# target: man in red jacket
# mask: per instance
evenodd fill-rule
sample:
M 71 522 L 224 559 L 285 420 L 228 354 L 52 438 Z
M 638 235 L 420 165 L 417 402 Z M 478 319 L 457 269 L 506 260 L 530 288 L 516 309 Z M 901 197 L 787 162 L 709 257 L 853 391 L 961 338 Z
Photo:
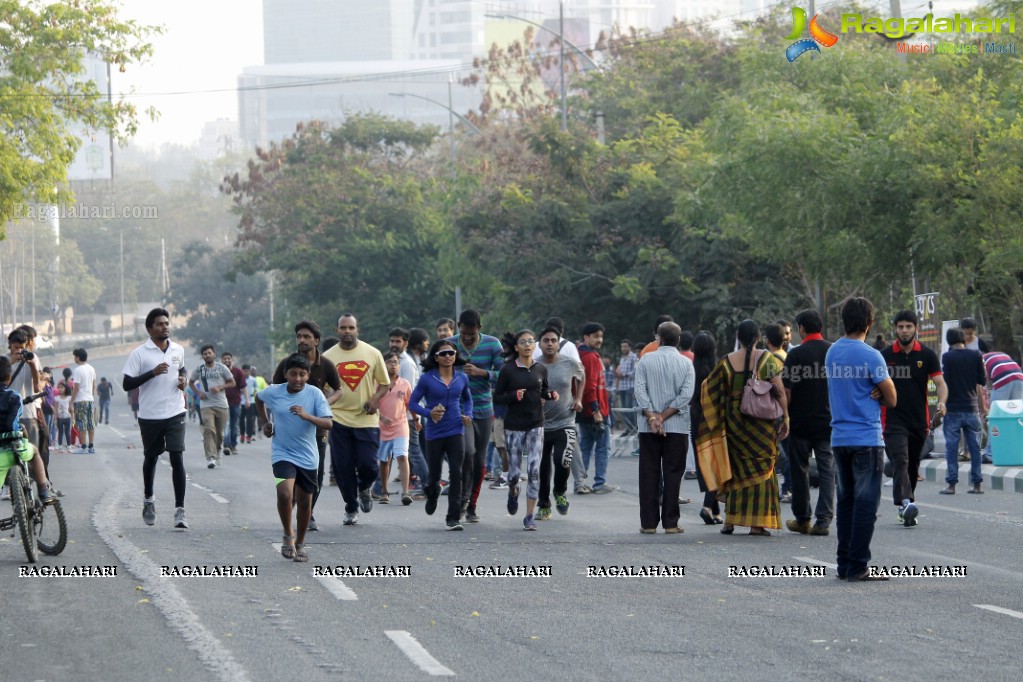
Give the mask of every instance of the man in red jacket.
M 609 454 L 610 432 L 607 423 L 610 412 L 604 376 L 604 366 L 599 352 L 603 342 L 604 328 L 601 324 L 594 322 L 584 324 L 582 331 L 583 344 L 578 348 L 585 375 L 582 403 L 582 410 L 577 417 L 580 449 L 584 471 L 588 471 L 591 455 L 595 455 L 593 494 L 611 493 L 619 488 L 607 484 L 605 477 Z M 591 491 L 577 482 L 575 494 L 584 494 Z

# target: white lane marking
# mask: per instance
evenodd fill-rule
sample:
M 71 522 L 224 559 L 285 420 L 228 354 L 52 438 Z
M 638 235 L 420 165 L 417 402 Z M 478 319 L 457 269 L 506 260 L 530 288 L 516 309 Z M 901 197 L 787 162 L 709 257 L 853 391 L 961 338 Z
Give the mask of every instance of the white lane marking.
M 794 556 L 793 559 L 807 563 L 827 567 L 832 569 L 837 570 L 837 564 L 822 561 L 807 557 Z
M 1023 613 L 1009 609 L 991 605 L 979 604 L 974 604 L 975 607 L 1010 616 L 1019 619 L 1023 619 Z
M 359 599 L 356 593 L 347 586 L 343 581 L 336 577 L 330 576 L 316 575 L 314 572 L 311 576 L 324 586 L 336 599 L 344 601 L 354 601 Z M 276 554 L 280 554 L 283 543 L 270 543 Z
M 231 652 L 204 626 L 175 586 L 173 582 L 159 577 L 160 568 L 136 546 L 122 536 L 116 522 L 116 516 L 128 491 L 123 487 L 109 488 L 93 510 L 92 523 L 99 535 L 118 558 L 127 570 L 139 580 L 150 601 L 162 614 L 172 629 L 178 632 L 190 648 L 197 653 L 204 666 L 213 673 L 216 678 L 228 682 L 247 682 L 251 679 L 244 667 L 235 660 Z
M 313 572 L 312 577 L 325 587 L 337 600 L 350 601 L 358 600 L 356 593 L 343 583 L 340 579 L 333 576 L 329 576 L 317 575 Z
M 230 501 L 216 493 L 209 493 L 210 497 L 214 499 L 214 500 L 219 503 L 226 504 Z
M 209 488 L 194 482 L 190 484 L 196 488 L 203 491 L 208 493 L 212 499 L 219 503 L 228 504 L 229 500 L 218 494 L 214 492 Z
M 963 509 L 947 506 L 930 503 L 915 502 L 916 506 L 921 508 L 932 509 L 954 513 L 979 516 L 992 517 L 996 516 L 996 514 L 992 512 L 985 512 L 973 510 Z
M 408 631 L 397 631 L 391 630 L 384 633 L 418 668 L 433 676 L 455 677 L 455 672 L 438 662 Z

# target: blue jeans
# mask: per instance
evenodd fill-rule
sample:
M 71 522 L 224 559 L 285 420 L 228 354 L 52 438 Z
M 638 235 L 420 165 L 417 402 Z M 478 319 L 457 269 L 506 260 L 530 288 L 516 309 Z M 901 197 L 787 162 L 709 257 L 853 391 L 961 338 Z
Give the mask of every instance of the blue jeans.
M 606 483 L 606 471 L 609 457 L 610 429 L 610 424 L 597 424 L 591 421 L 586 422 L 580 421 L 577 425 L 580 452 L 584 471 L 589 471 L 591 455 L 595 455 L 594 472 L 594 488 L 600 487 Z
M 943 421 L 943 431 L 946 444 L 946 484 L 955 485 L 958 481 L 959 466 L 958 457 L 961 430 L 965 435 L 967 448 L 970 454 L 970 484 L 979 484 L 983 482 L 981 453 L 980 449 L 981 425 L 978 413 L 962 412 L 948 412 Z
M 633 389 L 618 391 L 620 407 L 624 411 L 621 413 L 626 432 L 633 432 L 637 431 L 636 413 L 627 410 L 632 410 L 635 406 L 635 397 Z
M 991 401 L 1010 400 L 1023 400 L 1023 381 L 1012 381 L 1007 384 L 999 388 L 993 389 L 991 393 Z M 989 437 L 986 445 L 983 451 L 983 456 L 991 457 L 991 438 Z
M 110 398 L 104 399 L 100 398 L 98 403 L 99 405 L 99 412 L 98 423 L 109 423 L 110 405 Z
M 224 446 L 234 450 L 237 445 L 240 425 L 241 413 L 241 404 L 236 405 L 229 405 L 228 410 L 228 426 L 225 431 L 224 440 Z
M 882 493 L 884 448 L 879 446 L 835 446 L 834 450 L 837 490 L 836 521 L 838 539 L 837 560 L 838 577 L 857 576 L 865 571 L 871 558 L 870 546 Z

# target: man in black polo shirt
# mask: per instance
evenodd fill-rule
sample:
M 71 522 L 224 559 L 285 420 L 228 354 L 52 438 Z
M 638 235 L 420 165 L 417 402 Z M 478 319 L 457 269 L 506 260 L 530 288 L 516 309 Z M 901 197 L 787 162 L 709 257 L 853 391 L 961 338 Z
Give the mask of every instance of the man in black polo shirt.
M 295 325 L 297 353 L 304 355 L 310 363 L 309 377 L 306 383 L 323 391 L 329 404 L 335 392 L 340 389 L 340 379 L 335 365 L 322 357 L 318 350 L 321 334 L 318 324 L 312 321 L 304 320 Z M 326 446 L 330 430 L 317 429 L 316 439 L 318 451 L 317 488 L 313 496 L 312 506 L 314 510 L 323 483 Z M 272 378 L 271 384 L 287 383 L 284 367 L 287 357 L 278 364 Z M 318 525 L 311 513 L 307 531 L 318 531 Z
M 894 317 L 896 342 L 881 351 L 896 389 L 897 401 L 895 408 L 883 408 L 884 439 L 887 455 L 892 460 L 893 492 L 894 504 L 899 508 L 898 516 L 905 527 L 915 526 L 918 513 L 914 496 L 922 452 L 929 428 L 928 381 L 934 381 L 939 401 L 936 408 L 938 415 L 945 416 L 948 389 L 944 381 L 938 356 L 935 352 L 917 341 L 917 316 L 913 311 L 903 310 Z
M 821 334 L 823 324 L 819 311 L 808 309 L 797 314 L 796 321 L 802 342 L 788 353 L 784 364 L 783 379 L 789 402 L 790 431 L 788 448 L 791 474 L 792 511 L 796 518 L 787 521 L 786 526 L 791 531 L 803 534 L 826 536 L 835 513 L 835 463 L 831 445 L 831 417 L 825 368 L 825 358 L 831 343 L 824 340 Z M 819 493 L 815 511 L 816 521 L 811 527 L 812 515 L 810 501 L 809 460 L 812 451 L 815 455 L 819 478 Z

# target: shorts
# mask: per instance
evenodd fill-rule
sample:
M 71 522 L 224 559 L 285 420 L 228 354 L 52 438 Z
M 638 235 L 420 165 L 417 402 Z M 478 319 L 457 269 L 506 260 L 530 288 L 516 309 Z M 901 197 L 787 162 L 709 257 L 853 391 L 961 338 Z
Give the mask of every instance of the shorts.
M 492 424 L 491 441 L 499 448 L 505 448 L 505 440 L 504 417 L 495 417 Z
M 92 401 L 82 401 L 73 403 L 74 411 L 74 423 L 79 433 L 83 436 L 89 431 L 95 430 L 94 405 Z
M 299 487 L 307 493 L 313 494 L 318 490 L 317 479 L 317 470 L 301 468 L 289 461 L 282 460 L 272 464 L 272 469 L 275 477 L 278 483 L 284 480 L 294 479 Z
M 185 413 L 166 419 L 138 419 L 145 456 L 157 456 L 164 452 L 183 452 L 185 448 Z
M 0 483 L 6 484 L 7 475 L 9 468 L 15 464 L 15 457 L 21 460 L 27 462 L 32 460 L 34 456 L 34 451 L 28 439 L 23 437 L 19 437 L 0 442 Z
M 409 437 L 400 437 L 392 440 L 381 441 L 378 450 L 378 462 L 383 463 L 395 458 L 407 457 L 409 449 Z

